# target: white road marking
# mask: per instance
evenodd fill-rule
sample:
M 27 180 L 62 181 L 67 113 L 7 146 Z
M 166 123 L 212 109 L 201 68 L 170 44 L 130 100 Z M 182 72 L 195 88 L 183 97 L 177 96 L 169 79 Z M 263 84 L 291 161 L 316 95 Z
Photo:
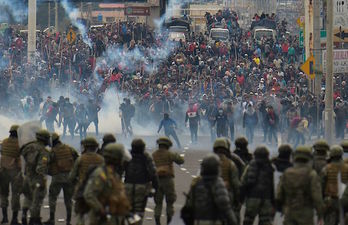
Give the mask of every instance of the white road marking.
M 145 211 L 148 212 L 153 212 L 155 211 L 150 208 L 145 208 Z

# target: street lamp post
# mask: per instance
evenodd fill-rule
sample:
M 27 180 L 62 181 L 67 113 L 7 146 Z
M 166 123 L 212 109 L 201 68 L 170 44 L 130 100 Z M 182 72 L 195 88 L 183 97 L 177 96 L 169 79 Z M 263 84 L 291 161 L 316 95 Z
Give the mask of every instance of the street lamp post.
M 36 44 L 36 0 L 29 0 L 28 3 L 28 37 L 27 56 L 28 62 L 32 64 L 35 64 L 35 60 Z
M 326 70 L 326 77 L 325 100 L 325 137 L 328 143 L 331 144 L 333 143 L 333 122 L 334 124 L 333 117 L 333 0 L 327 0 L 327 21 L 326 19 L 327 27 L 327 41 Z

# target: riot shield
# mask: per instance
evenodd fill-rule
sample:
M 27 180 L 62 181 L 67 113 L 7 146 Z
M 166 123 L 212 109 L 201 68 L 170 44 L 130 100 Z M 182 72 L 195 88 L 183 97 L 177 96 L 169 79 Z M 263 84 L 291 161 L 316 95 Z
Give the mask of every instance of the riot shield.
M 23 124 L 19 127 L 17 132 L 18 134 L 18 140 L 20 148 L 26 144 L 30 142 L 32 142 L 36 140 L 36 132 L 40 130 L 41 128 L 41 123 L 38 121 L 32 121 Z

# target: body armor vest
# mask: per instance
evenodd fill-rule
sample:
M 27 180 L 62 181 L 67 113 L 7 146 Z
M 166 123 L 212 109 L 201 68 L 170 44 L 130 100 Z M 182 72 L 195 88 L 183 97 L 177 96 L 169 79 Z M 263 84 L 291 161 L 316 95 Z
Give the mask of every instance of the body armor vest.
M 173 163 L 171 159 L 171 153 L 167 150 L 159 150 L 153 153 L 153 160 L 154 160 L 157 171 L 158 176 L 161 177 L 174 177 L 174 172 Z
M 10 169 L 14 169 L 18 168 L 20 169 L 21 167 L 20 150 L 17 138 L 11 138 L 13 137 L 5 139 L 2 143 L 1 158 L 1 168 Z
M 102 157 L 96 153 L 92 152 L 89 152 L 82 154 L 80 159 L 79 166 L 79 180 L 82 181 L 83 181 L 87 172 L 90 167 L 93 167 L 101 165 L 104 161 L 103 157 Z
M 74 164 L 74 159 L 71 148 L 70 147 L 64 144 L 57 144 L 56 146 L 52 148 L 52 152 L 54 155 L 54 160 L 51 165 L 51 171 L 52 175 L 54 175 L 58 173 L 65 173 L 70 172 Z
M 327 180 L 325 188 L 325 195 L 328 196 L 336 198 L 338 197 L 338 173 L 341 172 L 341 181 L 342 183 L 346 183 L 348 180 L 348 165 L 347 165 L 344 163 L 331 163 L 327 165 Z
M 311 192 L 310 181 L 311 183 L 310 177 L 311 169 L 305 167 L 299 168 L 290 167 L 285 171 L 284 175 L 284 187 L 286 194 L 287 198 L 285 199 L 286 207 L 295 210 L 304 207 L 312 206 Z

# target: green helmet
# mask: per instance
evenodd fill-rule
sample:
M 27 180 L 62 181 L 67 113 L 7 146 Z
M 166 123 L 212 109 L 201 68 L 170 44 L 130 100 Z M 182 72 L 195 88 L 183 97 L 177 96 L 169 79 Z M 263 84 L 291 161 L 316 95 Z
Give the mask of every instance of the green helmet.
M 172 141 L 167 137 L 161 137 L 157 140 L 157 144 L 160 145 L 164 145 L 168 147 L 169 149 L 172 145 Z
M 307 146 L 301 146 L 297 147 L 294 153 L 294 160 L 301 159 L 311 160 L 312 158 L 312 152 L 311 147 Z
M 15 125 L 17 124 L 13 125 L 10 127 L 9 133 L 10 132 L 16 132 L 18 130 L 19 126 L 20 125 Z
M 328 152 L 330 150 L 330 146 L 328 144 L 325 140 L 321 139 L 314 143 L 313 147 L 315 151 L 323 151 Z
M 267 159 L 269 156 L 269 151 L 266 146 L 260 146 L 256 148 L 254 154 L 255 158 L 258 159 Z
M 109 133 L 107 135 L 106 133 L 103 137 L 103 142 L 106 143 L 116 143 L 116 139 L 114 135 Z
M 343 153 L 343 148 L 339 145 L 333 145 L 330 150 L 329 154 L 330 158 L 335 157 L 340 158 L 338 157 L 342 157 Z
M 227 138 L 217 138 L 214 143 L 213 148 L 214 149 L 219 148 L 223 148 L 227 150 L 229 150 L 229 145 L 227 140 L 225 139 Z
M 235 145 L 238 147 L 246 147 L 248 145 L 248 141 L 247 138 L 243 137 L 238 137 L 235 141 Z
M 230 149 L 231 145 L 231 140 L 230 139 L 225 137 L 225 140 L 227 141 L 228 147 L 228 151 Z
M 57 140 L 59 140 L 59 135 L 55 132 L 53 132 L 52 135 L 52 140 L 53 142 Z
M 106 146 L 103 153 L 104 158 L 114 160 L 118 162 L 123 161 L 129 161 L 130 159 L 129 153 L 128 155 L 123 145 L 121 144 L 115 143 L 111 143 Z
M 145 147 L 146 143 L 142 140 L 144 139 L 140 139 L 141 138 L 137 139 L 134 139 L 131 144 L 132 149 L 145 149 Z
M 220 160 L 217 155 L 213 154 L 208 154 L 207 156 L 203 158 L 201 165 L 201 175 L 204 176 L 218 176 L 219 174 L 220 164 Z
M 345 140 L 340 143 L 342 144 L 340 144 L 343 149 L 344 152 L 348 152 L 348 140 Z
M 84 147 L 98 147 L 99 145 L 97 141 L 94 137 L 86 137 L 83 142 Z
M 36 139 L 38 140 L 49 141 L 50 137 L 50 134 L 48 130 L 44 129 L 40 129 L 40 130 L 36 132 Z
M 287 158 L 291 156 L 292 151 L 293 151 L 291 146 L 287 144 L 282 144 L 284 145 L 280 145 L 278 149 L 279 157 L 282 158 L 282 157 Z

